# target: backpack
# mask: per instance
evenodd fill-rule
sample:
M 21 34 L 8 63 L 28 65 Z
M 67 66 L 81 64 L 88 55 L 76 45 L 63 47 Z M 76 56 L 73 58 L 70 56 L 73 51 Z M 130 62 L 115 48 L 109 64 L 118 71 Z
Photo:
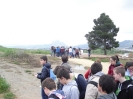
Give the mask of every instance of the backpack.
M 87 82 L 82 74 L 78 74 L 77 79 L 75 76 L 75 80 L 78 86 L 77 86 L 80 93 L 80 99 L 84 99 L 86 90 Z
M 97 87 L 98 87 L 98 83 L 94 81 L 90 81 L 89 83 L 88 81 L 88 84 L 92 84 Z
M 55 81 L 56 80 L 56 76 L 51 68 L 49 70 L 48 68 L 44 66 L 44 68 L 46 68 L 48 72 L 48 76 Z

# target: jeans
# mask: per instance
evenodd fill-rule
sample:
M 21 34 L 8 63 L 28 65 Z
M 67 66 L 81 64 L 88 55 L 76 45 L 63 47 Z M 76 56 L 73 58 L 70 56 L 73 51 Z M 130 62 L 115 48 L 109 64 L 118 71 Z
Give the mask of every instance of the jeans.
M 44 92 L 43 88 L 41 88 L 41 91 L 42 99 L 48 99 L 48 97 Z

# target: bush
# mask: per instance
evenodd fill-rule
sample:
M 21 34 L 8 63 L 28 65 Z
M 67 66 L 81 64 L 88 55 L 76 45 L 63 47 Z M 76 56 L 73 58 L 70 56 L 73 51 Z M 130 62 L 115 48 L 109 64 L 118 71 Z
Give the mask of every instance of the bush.
M 6 81 L 4 78 L 0 77 L 0 93 L 3 93 L 9 91 L 10 86 Z
M 15 95 L 13 93 L 9 92 L 5 94 L 4 95 L 4 99 L 14 99 L 15 97 Z

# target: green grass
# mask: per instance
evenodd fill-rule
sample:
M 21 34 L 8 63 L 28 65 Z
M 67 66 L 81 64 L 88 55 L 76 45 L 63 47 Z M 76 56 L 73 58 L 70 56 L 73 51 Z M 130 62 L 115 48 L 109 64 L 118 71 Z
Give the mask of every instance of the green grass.
M 100 58 L 94 57 L 90 57 L 92 58 L 88 58 L 93 61 L 100 60 L 102 62 L 109 62 L 109 58 L 105 57 L 107 58 L 101 57 Z
M 2 78 L 0 75 L 0 94 L 4 94 L 4 99 L 14 99 L 15 97 L 15 95 L 11 92 L 10 91 L 10 86 L 5 79 L 6 78 Z
M 107 55 L 111 55 L 120 54 L 126 53 L 127 51 L 118 50 L 114 49 L 111 49 L 111 51 L 109 50 L 107 50 Z M 91 50 L 91 54 L 103 55 L 104 53 L 105 52 L 101 49 L 97 49 L 95 50 Z M 87 53 L 87 50 L 84 50 L 85 53 Z
M 4 99 L 14 99 L 15 97 L 15 95 L 11 92 L 6 93 L 4 95 Z
M 50 54 L 50 50 L 41 50 L 37 49 L 39 50 L 26 50 L 27 53 L 38 54 L 46 54 L 44 55 Z
M 9 91 L 10 86 L 6 81 L 4 78 L 0 77 L 0 93 L 3 93 Z
M 31 74 L 32 71 L 30 70 L 25 70 L 25 72 Z

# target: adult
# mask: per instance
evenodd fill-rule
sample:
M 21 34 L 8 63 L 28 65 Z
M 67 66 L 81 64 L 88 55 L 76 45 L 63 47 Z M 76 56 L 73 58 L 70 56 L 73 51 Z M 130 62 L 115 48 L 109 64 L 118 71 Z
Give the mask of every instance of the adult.
M 91 53 L 91 49 L 90 48 L 86 51 L 88 51 L 88 57 L 90 58 Z
M 69 49 L 69 53 L 71 59 L 72 56 L 72 47 L 70 46 Z
M 51 56 L 53 56 L 54 52 L 54 46 L 51 46 Z

